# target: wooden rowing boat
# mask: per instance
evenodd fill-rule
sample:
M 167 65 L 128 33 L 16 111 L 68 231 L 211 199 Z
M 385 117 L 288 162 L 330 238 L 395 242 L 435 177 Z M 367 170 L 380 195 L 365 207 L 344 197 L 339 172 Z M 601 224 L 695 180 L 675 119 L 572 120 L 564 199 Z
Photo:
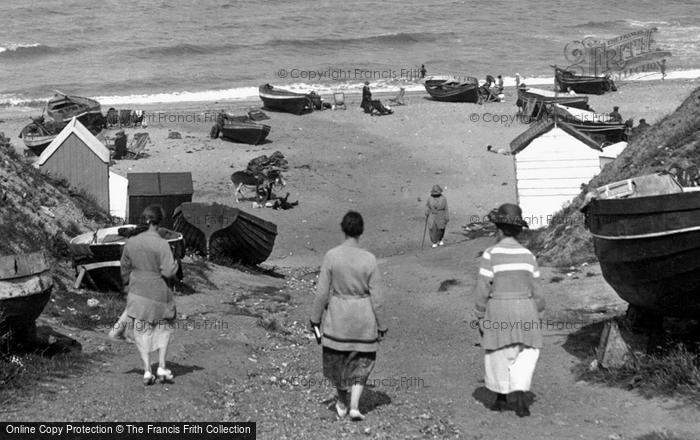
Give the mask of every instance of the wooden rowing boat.
M 611 144 L 627 140 L 628 125 L 622 121 L 616 121 L 611 118 L 610 114 L 604 113 L 597 113 L 592 111 L 575 108 L 556 103 L 548 108 L 558 120 L 564 122 L 578 130 L 585 133 L 598 142 Z
M 468 102 L 475 103 L 479 102 L 478 83 L 478 79 L 471 77 L 467 77 L 463 80 L 450 76 L 430 76 L 424 82 L 424 86 L 429 95 L 434 99 L 438 101 L 449 102 Z
M 269 125 L 256 123 L 250 118 L 246 116 L 233 116 L 222 112 L 217 119 L 217 126 L 216 131 L 221 133 L 222 138 L 228 140 L 235 142 L 256 145 L 262 143 L 270 132 L 271 128 Z
M 307 111 L 313 111 L 313 104 L 311 98 L 308 94 L 294 92 L 276 87 L 269 84 L 264 84 L 259 87 L 259 95 L 266 109 L 287 112 L 299 115 Z
M 586 225 L 592 234 L 596 255 L 599 259 L 603 276 L 621 298 L 636 307 L 656 315 L 696 318 L 700 315 L 700 191 L 690 191 L 621 199 L 595 199 L 582 209 L 586 217 Z
M 87 127 L 92 127 L 102 129 L 105 124 L 104 118 L 101 112 L 101 106 L 99 102 L 93 99 L 89 98 L 71 95 L 56 91 L 54 96 L 47 103 L 45 111 L 47 115 L 60 126 L 64 126 L 70 122 L 74 116 Z
M 78 276 L 76 280 L 76 289 L 85 280 L 93 289 L 105 291 L 122 291 L 121 267 L 120 262 L 123 248 L 128 238 L 144 230 L 144 226 L 128 225 L 105 228 L 79 235 L 70 240 L 69 246 Z M 165 228 L 159 228 L 159 234 L 169 242 L 175 258 L 179 260 L 183 257 L 185 247 L 182 234 Z
M 544 112 L 546 106 L 556 103 L 565 105 L 569 107 L 590 110 L 588 103 L 588 97 L 584 95 L 573 95 L 566 93 L 558 93 L 547 90 L 528 87 L 520 87 L 518 90 L 518 96 L 516 102 L 516 106 L 520 108 L 520 114 L 537 120 Z
M 46 126 L 37 122 L 32 122 L 24 127 L 20 133 L 19 136 L 23 141 L 26 147 L 37 156 L 40 156 L 41 154 L 56 137 L 60 131 L 55 132 L 51 130 Z
M 215 203 L 211 204 L 201 203 L 183 203 L 174 212 L 174 229 L 183 235 L 188 248 L 214 259 L 221 258 L 235 262 L 241 262 L 247 264 L 257 264 L 266 260 L 272 251 L 277 233 L 276 225 L 239 209 Z
M 555 83 L 560 92 L 566 92 L 570 89 L 577 93 L 598 94 L 602 94 L 608 91 L 615 91 L 617 90 L 613 80 L 606 76 L 601 77 L 597 76 L 592 76 L 578 75 L 573 72 L 553 66 L 555 71 Z
M 0 337 L 8 336 L 13 343 L 32 342 L 35 338 L 35 321 L 42 311 L 49 300 L 53 284 L 53 280 L 49 272 L 49 266 L 46 256 L 42 251 L 34 253 L 18 255 L 0 256 Z

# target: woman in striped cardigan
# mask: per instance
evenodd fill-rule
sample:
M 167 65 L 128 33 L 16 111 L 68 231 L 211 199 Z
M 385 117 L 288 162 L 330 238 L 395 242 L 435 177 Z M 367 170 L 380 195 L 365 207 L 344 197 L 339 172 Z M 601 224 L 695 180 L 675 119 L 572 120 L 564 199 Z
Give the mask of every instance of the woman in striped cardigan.
M 528 225 L 522 218 L 521 208 L 513 204 L 504 204 L 489 216 L 498 228 L 498 243 L 483 252 L 479 270 L 475 309 L 482 335 L 482 346 L 485 350 L 485 386 L 498 395 L 491 409 L 497 411 L 505 410 L 507 399 L 506 395 L 512 393 L 515 399 L 517 415 L 521 417 L 530 415 L 524 392 L 529 391 L 542 342 L 540 315 L 545 306 L 539 282 L 540 273 L 534 255 L 514 238 Z

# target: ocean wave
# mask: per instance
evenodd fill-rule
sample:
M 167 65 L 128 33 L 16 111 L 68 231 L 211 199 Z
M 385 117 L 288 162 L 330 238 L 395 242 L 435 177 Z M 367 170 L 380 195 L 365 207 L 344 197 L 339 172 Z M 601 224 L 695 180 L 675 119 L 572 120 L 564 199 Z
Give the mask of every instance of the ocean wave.
M 37 43 L 6 43 L 0 46 L 0 57 L 21 57 L 38 56 L 56 54 L 73 49 L 67 48 L 57 48 Z
M 267 42 L 264 46 L 285 47 L 297 49 L 308 48 L 312 48 L 316 50 L 345 48 L 349 46 L 379 45 L 393 47 L 403 45 L 409 45 L 417 43 L 426 43 L 443 42 L 448 39 L 457 37 L 455 33 L 450 33 L 415 32 L 413 33 L 390 33 L 371 36 L 367 36 L 350 38 L 330 38 L 308 39 L 274 39 Z
M 186 55 L 199 55 L 218 54 L 225 51 L 245 46 L 237 44 L 202 45 L 186 43 L 180 43 L 168 46 L 153 46 L 131 50 L 130 53 L 138 57 L 146 57 L 148 58 L 164 56 L 169 57 L 174 57 Z

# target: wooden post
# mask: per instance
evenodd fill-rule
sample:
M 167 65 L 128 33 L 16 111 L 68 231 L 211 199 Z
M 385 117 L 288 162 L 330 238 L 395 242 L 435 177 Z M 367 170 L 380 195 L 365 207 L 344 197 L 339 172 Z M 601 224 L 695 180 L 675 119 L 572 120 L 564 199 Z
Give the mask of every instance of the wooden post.
M 633 359 L 633 355 L 628 345 L 623 339 L 618 326 L 615 321 L 609 319 L 605 324 L 601 337 L 597 352 L 597 356 L 598 364 L 604 368 L 619 368 L 625 366 Z
M 83 278 L 87 272 L 84 266 L 79 266 L 79 271 L 74 284 L 74 288 L 76 289 L 80 288 Z

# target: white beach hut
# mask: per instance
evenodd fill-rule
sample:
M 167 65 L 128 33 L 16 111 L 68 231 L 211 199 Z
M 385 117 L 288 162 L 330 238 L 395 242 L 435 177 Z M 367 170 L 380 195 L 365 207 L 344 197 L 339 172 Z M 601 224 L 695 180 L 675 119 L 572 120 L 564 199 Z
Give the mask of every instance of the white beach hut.
M 518 202 L 531 228 L 534 229 L 547 226 L 555 213 L 580 193 L 582 184 L 588 183 L 592 177 L 601 171 L 601 155 L 603 151 L 597 142 L 567 124 L 545 119 L 536 123 L 512 141 L 510 145 L 514 161 L 517 186 L 516 191 Z
M 81 123 L 74 117 L 41 154 L 37 162 L 39 169 L 44 173 L 67 180 L 71 186 L 82 189 L 93 197 L 98 204 L 105 210 L 109 210 L 109 176 L 110 150 L 104 145 Z

